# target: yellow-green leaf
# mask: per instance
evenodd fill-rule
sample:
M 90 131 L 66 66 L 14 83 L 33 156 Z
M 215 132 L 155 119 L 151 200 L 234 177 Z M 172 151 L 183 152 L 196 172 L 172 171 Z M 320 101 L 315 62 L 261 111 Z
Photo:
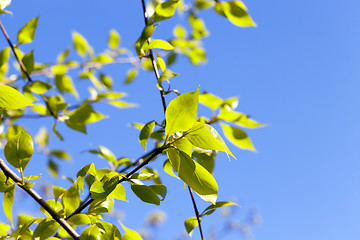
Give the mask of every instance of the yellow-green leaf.
M 19 44 L 29 43 L 32 42 L 35 35 L 35 31 L 38 23 L 38 18 L 40 17 L 36 17 L 27 22 L 19 31 L 17 36 L 17 40 Z
M 33 104 L 23 95 L 20 92 L 13 88 L 5 85 L 0 85 L 0 106 L 1 108 L 14 109 L 19 109 L 23 108 L 27 106 L 32 106 Z
M 73 44 L 75 48 L 79 55 L 84 56 L 85 56 L 86 52 L 87 52 L 89 47 L 88 48 L 88 43 L 84 37 L 80 34 L 76 32 L 73 32 L 72 36 L 73 38 Z
M 230 126 L 225 124 L 221 124 L 223 131 L 225 135 L 229 140 L 232 143 L 238 147 L 243 149 L 247 149 L 252 151 L 256 151 L 250 139 L 247 135 L 242 129 L 235 127 Z
M 168 42 L 163 40 L 155 39 L 156 40 L 151 40 L 151 42 L 149 44 L 149 49 L 157 48 L 167 50 L 171 50 L 175 48 Z
M 194 228 L 198 226 L 198 221 L 196 217 L 191 217 L 187 219 L 186 219 L 184 223 L 186 230 L 189 236 L 192 237 L 192 233 Z
M 221 15 L 228 18 L 229 21 L 233 23 L 233 24 L 241 27 L 245 27 L 256 26 L 256 24 L 252 19 L 248 13 L 247 9 L 243 2 L 239 1 L 222 2 L 216 1 L 215 6 L 215 11 Z
M 108 40 L 108 44 L 110 48 L 115 49 L 119 46 L 120 40 L 120 36 L 118 32 L 115 30 L 113 28 L 110 32 Z

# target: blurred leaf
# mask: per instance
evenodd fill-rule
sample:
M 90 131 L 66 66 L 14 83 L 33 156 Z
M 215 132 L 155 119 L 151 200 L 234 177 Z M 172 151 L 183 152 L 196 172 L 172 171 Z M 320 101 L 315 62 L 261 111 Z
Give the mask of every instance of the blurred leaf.
M 242 129 L 235 127 L 230 126 L 225 124 L 221 124 L 221 126 L 225 135 L 229 140 L 232 143 L 238 147 L 244 149 L 253 150 L 251 151 L 256 151 L 254 147 L 251 142 L 251 141 L 247 135 Z
M 251 18 L 248 14 L 247 9 L 243 2 L 239 1 L 222 2 L 216 1 L 215 4 L 215 11 L 219 14 L 223 16 L 228 18 L 230 22 L 231 22 L 235 25 L 242 27 L 245 27 L 256 26 L 256 24 Z
M 38 18 L 40 17 L 36 17 L 27 22 L 19 31 L 17 35 L 17 40 L 19 44 L 29 43 L 32 42 L 35 35 L 35 31 L 38 23 Z
M 216 209 L 221 207 L 230 206 L 234 205 L 240 207 L 238 204 L 231 202 L 216 202 L 216 204 L 208 206 L 200 215 L 201 217 L 204 216 L 209 215 L 215 211 L 213 210 L 217 210 Z
M 149 22 L 148 24 L 152 24 L 156 22 L 165 20 L 171 18 L 174 14 L 179 1 L 177 0 L 169 0 L 162 3 L 157 4 L 155 10 L 154 14 L 150 17 Z
M 120 34 L 115 30 L 113 28 L 110 32 L 108 40 L 108 44 L 110 48 L 115 49 L 119 46 L 120 40 Z
M 213 1 L 203 0 L 195 0 L 195 4 L 196 8 L 201 9 L 206 9 L 213 6 Z
M 4 153 L 7 160 L 11 165 L 18 169 L 22 172 L 25 168 L 31 158 L 34 151 L 34 147 L 33 142 L 31 137 L 27 132 L 23 131 L 21 131 L 21 133 L 9 139 L 4 149 Z
M 55 78 L 55 83 L 58 90 L 63 93 L 63 92 L 67 92 L 72 94 L 77 98 L 79 97 L 76 89 L 70 76 L 66 75 L 56 75 Z
M 60 53 L 57 58 L 57 63 L 61 64 L 62 63 L 64 62 L 65 58 L 69 55 L 70 51 L 70 50 L 68 47 L 67 49 Z
M 163 40 L 155 39 L 156 40 L 151 40 L 151 42 L 149 44 L 149 49 L 157 48 L 167 50 L 171 50 L 175 48 L 168 42 Z
M 132 68 L 128 70 L 126 74 L 126 76 L 125 83 L 127 84 L 133 82 L 133 81 L 137 75 L 138 74 L 138 70 L 136 68 Z
M 15 89 L 11 87 L 4 85 L 0 85 L 0 108 L 13 109 L 19 109 L 23 108 L 27 106 L 32 106 L 33 104 L 28 100 L 19 92 Z
M 46 147 L 49 141 L 49 135 L 47 129 L 45 127 L 41 127 L 38 133 L 36 134 L 35 139 L 36 143 L 43 148 Z
M 58 172 L 59 168 L 57 164 L 52 160 L 50 159 L 48 162 L 48 169 L 52 175 L 53 177 L 57 177 L 58 176 Z
M 11 1 L 12 0 L 0 0 L 0 9 L 3 10 L 9 5 L 10 5 Z
M 206 29 L 204 21 L 200 18 L 199 18 L 193 14 L 191 14 L 188 16 L 188 20 L 193 30 L 192 37 L 195 39 L 200 39 L 209 35 L 208 30 Z
M 72 35 L 73 41 L 73 45 L 79 55 L 84 56 L 87 52 L 89 48 L 88 43 L 84 37 L 79 33 L 75 32 L 73 32 Z
M 221 109 L 220 113 L 217 117 L 217 118 L 225 121 L 232 122 L 243 127 L 253 128 L 262 127 L 266 125 L 264 124 L 258 123 L 258 122 L 252 119 L 251 119 L 246 115 L 245 114 L 234 111 L 228 106 L 222 106 Z
M 166 121 L 165 134 L 167 138 L 176 132 L 185 131 L 192 127 L 196 120 L 197 108 L 198 104 L 199 92 L 199 87 L 196 92 L 185 93 L 177 97 L 170 102 L 167 108 L 165 115 Z
M 60 150 L 53 150 L 48 154 L 54 156 L 60 159 L 71 160 L 71 158 L 70 154 L 64 151 Z
M 7 233 L 10 228 L 10 226 L 6 224 L 2 223 L 0 223 L 0 237 L 4 237 L 8 235 Z
M 42 81 L 36 80 L 31 82 L 29 88 L 30 86 L 31 91 L 36 92 L 34 93 L 42 94 L 44 93 L 51 88 L 52 88 L 52 85 L 48 83 Z
M 100 74 L 100 80 L 103 85 L 108 89 L 111 90 L 112 88 L 113 82 L 112 78 L 108 75 L 104 74 Z
M 23 56 L 22 61 L 28 74 L 31 74 L 34 69 L 34 60 L 33 51 L 32 51 L 28 53 Z M 22 70 L 22 76 L 24 80 L 26 77 L 25 73 Z
M 192 237 L 192 232 L 194 228 L 198 226 L 198 222 L 196 217 L 191 217 L 187 219 L 186 219 L 184 223 L 186 230 L 189 236 Z
M 178 25 L 174 28 L 173 35 L 177 38 L 183 39 L 187 37 L 187 33 L 185 28 L 180 25 Z

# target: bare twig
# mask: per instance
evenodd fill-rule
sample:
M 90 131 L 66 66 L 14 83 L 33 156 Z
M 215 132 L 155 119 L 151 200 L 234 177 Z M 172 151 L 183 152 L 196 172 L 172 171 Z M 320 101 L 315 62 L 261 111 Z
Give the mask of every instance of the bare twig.
M 43 200 L 39 194 L 32 189 L 28 189 L 24 188 L 24 186 L 20 184 L 17 185 L 21 188 L 28 194 L 45 210 L 52 216 L 52 218 L 60 224 L 72 238 L 76 239 L 80 239 L 80 235 L 62 218 Z M 4 160 L 0 159 L 0 167 L 6 176 L 10 178 L 15 182 L 18 183 L 22 183 L 22 179 L 18 176 L 5 164 Z
M 188 187 L 193 205 L 195 213 L 197 218 L 201 239 L 204 240 L 199 213 L 197 209 L 197 208 L 194 196 L 193 195 L 192 190 L 188 185 Z M 155 60 L 152 50 L 150 48 L 149 52 L 149 56 L 151 60 L 153 68 L 156 78 L 157 82 L 158 80 L 159 82 L 160 76 L 156 61 Z M 145 25 L 148 25 L 148 14 L 146 8 L 145 0 L 141 0 L 142 2 L 143 13 L 144 17 Z M 164 115 L 166 111 L 165 92 L 162 90 L 160 90 L 160 93 L 163 107 L 164 113 Z M 147 42 L 150 43 L 150 39 L 151 38 L 147 39 Z
M 1 30 L 3 33 L 18 63 L 19 64 L 22 71 L 25 75 L 29 82 L 31 82 L 33 81 L 25 66 L 21 60 L 18 56 L 15 50 L 15 48 L 8 35 L 1 21 L 0 22 L 0 26 Z M 45 103 L 51 115 L 56 119 L 58 119 L 58 117 L 56 113 L 54 112 L 53 111 L 50 106 L 47 99 L 46 98 L 43 94 L 40 94 L 41 97 Z

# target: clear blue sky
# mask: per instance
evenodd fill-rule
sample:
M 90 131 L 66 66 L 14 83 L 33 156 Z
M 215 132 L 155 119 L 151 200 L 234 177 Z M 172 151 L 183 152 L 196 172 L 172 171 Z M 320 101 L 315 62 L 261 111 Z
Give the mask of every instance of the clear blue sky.
M 358 137 L 360 133 L 359 115 L 360 63 L 360 2 L 352 0 L 336 1 L 332 0 L 304 1 L 275 1 L 244 1 L 258 28 L 245 29 L 237 28 L 211 11 L 202 13 L 211 34 L 205 41 L 209 63 L 200 67 L 192 67 L 183 57 L 171 70 L 182 74 L 173 81 L 174 87 L 182 92 L 194 91 L 200 83 L 202 89 L 225 98 L 235 96 L 240 98 L 238 110 L 246 113 L 261 122 L 268 123 L 268 127 L 247 131 L 256 147 L 257 153 L 242 151 L 230 146 L 238 160 L 228 161 L 223 154 L 217 159 L 215 175 L 220 187 L 219 200 L 230 200 L 236 197 L 244 209 L 238 212 L 241 218 L 251 206 L 257 206 L 263 219 L 263 223 L 253 229 L 256 240 L 319 240 L 358 239 L 360 235 L 359 221 L 360 207 L 360 152 Z M 15 15 L 3 17 L 2 21 L 13 39 L 22 25 L 35 16 L 40 16 L 35 42 L 25 47 L 27 51 L 35 48 L 35 59 L 40 62 L 53 62 L 60 51 L 71 44 L 71 31 L 76 30 L 85 36 L 97 52 L 105 50 L 108 31 L 114 27 L 122 36 L 122 45 L 131 48 L 142 30 L 143 22 L 140 0 L 114 1 L 50 1 L 39 0 L 35 1 L 14 1 L 9 8 Z M 88 154 L 78 152 L 100 145 L 108 146 L 117 156 L 130 156 L 135 158 L 143 152 L 137 141 L 137 131 L 125 125 L 130 122 L 147 122 L 154 119 L 161 122 L 163 116 L 159 95 L 155 86 L 153 73 L 141 73 L 131 86 L 122 86 L 123 76 L 130 66 L 123 65 L 104 70 L 112 74 L 117 90 L 130 93 L 126 100 L 140 104 L 138 108 L 118 111 L 114 108 L 106 107 L 100 111 L 112 117 L 90 127 L 88 137 L 60 126 L 66 139 L 64 143 L 59 142 L 54 136 L 51 140 L 52 147 L 65 148 L 70 146 L 74 161 L 63 165 L 62 174 L 75 174 L 82 164 L 93 161 L 100 167 L 103 162 Z M 161 209 L 168 212 L 168 219 L 160 233 L 158 239 L 173 239 L 183 228 L 183 220 L 193 215 L 190 199 L 180 182 L 164 175 L 164 179 L 169 185 L 168 197 L 159 208 L 146 204 L 142 204 L 128 192 L 129 204 L 116 203 L 116 207 L 126 212 L 125 226 L 136 229 L 141 226 L 142 220 L 151 209 Z M 159 25 L 157 36 L 167 38 L 175 21 Z M 36 175 L 44 170 L 45 159 L 39 157 L 28 171 Z M 37 129 L 48 121 L 44 120 L 33 120 L 28 126 L 33 135 Z M 204 219 L 204 227 L 217 224 L 219 214 Z M 0 42 L 1 49 L 7 45 L 3 38 Z M 201 209 L 207 205 L 198 200 Z M 58 179 L 56 184 L 62 184 L 63 180 Z M 198 234 L 195 230 L 194 239 L 198 239 Z M 134 147 L 127 142 L 135 142 Z

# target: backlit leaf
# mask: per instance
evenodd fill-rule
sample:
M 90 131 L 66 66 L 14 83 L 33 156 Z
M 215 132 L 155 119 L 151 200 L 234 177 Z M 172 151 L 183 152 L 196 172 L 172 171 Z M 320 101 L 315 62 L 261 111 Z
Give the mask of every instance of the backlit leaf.
M 112 197 L 108 197 L 105 199 L 98 199 L 93 201 L 90 205 L 88 211 L 88 213 L 103 213 L 110 212 L 113 207 L 114 203 L 114 199 Z
M 216 204 L 208 206 L 200 215 L 201 216 L 205 216 L 210 214 L 214 212 L 214 210 L 221 207 L 230 206 L 234 205 L 240 207 L 238 204 L 231 202 L 216 202 Z
M 52 88 L 52 85 L 48 83 L 42 81 L 36 80 L 31 82 L 29 88 L 30 86 L 31 91 L 36 92 L 34 93 L 42 94 L 44 93 L 51 88 Z
M 40 17 L 36 17 L 27 22 L 19 31 L 17 36 L 17 40 L 19 44 L 29 43 L 32 42 L 35 35 L 35 31 L 38 23 L 38 18 Z
M 14 109 L 19 109 L 23 108 L 27 106 L 32 106 L 33 104 L 28 100 L 19 92 L 15 89 L 11 87 L 4 85 L 0 85 L 0 106 L 1 108 Z
M 256 26 L 255 21 L 254 23 L 249 14 L 248 13 L 247 9 L 243 2 L 239 1 L 222 2 L 216 1 L 215 4 L 215 11 L 221 15 L 228 18 L 230 22 L 231 22 L 236 25 L 241 27 L 245 27 Z
M 115 49 L 119 46 L 120 40 L 120 36 L 118 32 L 115 30 L 113 28 L 110 32 L 108 40 L 108 44 L 110 48 Z
M 192 232 L 194 228 L 198 226 L 198 221 L 196 217 L 191 217 L 187 219 L 186 219 L 184 223 L 186 230 L 189 236 L 192 237 Z
M 170 102 L 168 106 L 165 114 L 166 122 L 165 132 L 166 138 L 177 132 L 185 131 L 192 127 L 196 120 L 197 108 L 198 104 L 199 92 L 199 87 L 196 92 L 185 93 L 177 97 Z
M 177 74 L 168 69 L 167 69 L 163 72 L 162 73 L 159 79 L 160 82 L 166 80 L 167 80 L 179 75 L 180 74 Z
M 255 151 L 255 149 L 250 139 L 247 135 L 242 129 L 235 127 L 230 126 L 225 124 L 221 124 L 222 127 L 225 135 L 229 140 L 231 142 L 238 147 L 244 149 Z
M 58 222 L 57 222 L 53 219 L 43 219 L 38 225 L 34 231 L 33 235 L 33 239 L 37 239 L 42 240 L 48 239 L 50 236 L 54 235 L 58 228 L 60 226 Z
M 217 117 L 222 120 L 230 122 L 232 122 L 243 127 L 253 128 L 262 127 L 266 125 L 264 124 L 262 124 L 252 119 L 251 119 L 246 115 L 242 113 L 234 111 L 228 106 L 222 106 L 221 109 L 220 113 Z
M 140 143 L 143 147 L 146 152 L 146 148 L 147 142 L 155 126 L 155 121 L 150 121 L 152 122 L 149 122 L 141 129 L 139 139 Z
M 142 237 L 135 231 L 125 227 L 124 225 L 120 223 L 121 225 L 124 229 L 126 231 L 124 235 L 123 236 L 123 240 L 142 240 Z
M 74 47 L 79 55 L 84 56 L 87 52 L 89 48 L 88 44 L 85 38 L 80 34 L 76 32 L 74 32 L 72 33 L 73 43 Z
M 222 103 L 224 101 L 220 98 L 212 94 L 208 93 L 201 93 L 199 97 L 199 102 L 212 109 L 212 110 L 216 110 Z
M 149 20 L 149 24 L 153 24 L 153 23 L 171 18 L 174 14 L 179 1 L 177 0 L 169 0 L 162 3 L 156 5 L 155 12 L 150 18 Z
M 82 232 L 80 236 L 80 240 L 100 240 L 101 238 L 101 233 L 98 227 L 98 226 L 95 225 L 87 227 L 83 232 Z
M 4 194 L 3 199 L 3 208 L 6 216 L 10 221 L 12 224 L 12 210 L 14 198 L 15 190 L 15 185 L 11 185 L 11 186 L 7 188 Z
M 171 50 L 175 48 L 168 42 L 163 40 L 155 39 L 156 40 L 151 40 L 151 42 L 149 44 L 149 49 L 157 48 L 167 50 Z
M 21 171 L 23 171 L 31 158 L 34 151 L 34 147 L 32 138 L 31 137 L 27 132 L 23 131 L 21 131 L 21 133 L 9 139 L 6 145 L 4 150 L 5 156 L 8 162 L 16 168 L 17 168 Z

